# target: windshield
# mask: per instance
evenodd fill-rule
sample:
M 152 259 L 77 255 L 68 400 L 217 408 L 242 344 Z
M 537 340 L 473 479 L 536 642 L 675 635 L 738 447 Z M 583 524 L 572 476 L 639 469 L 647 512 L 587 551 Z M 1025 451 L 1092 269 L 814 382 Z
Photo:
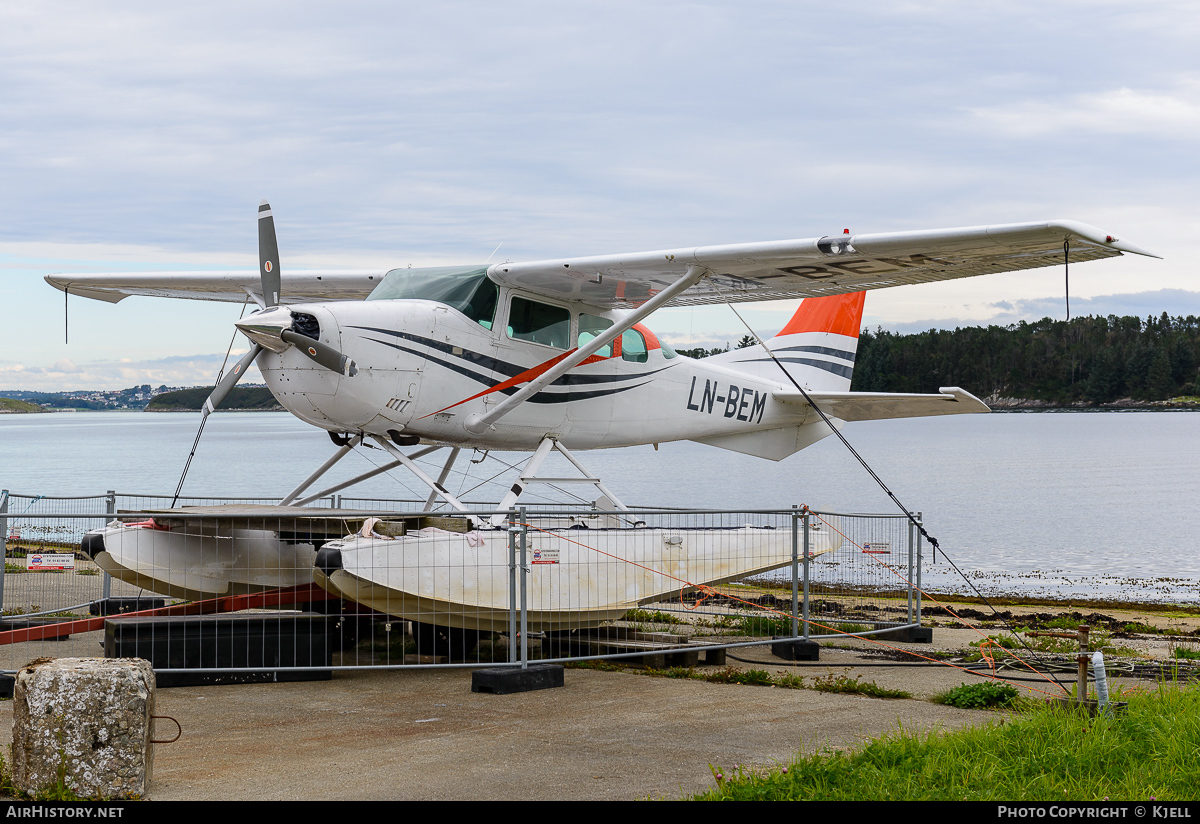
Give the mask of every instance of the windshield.
M 499 286 L 486 277 L 487 266 L 458 266 L 397 269 L 390 270 L 365 300 L 417 299 L 435 301 L 452 307 L 487 329 L 491 330 L 498 300 Z

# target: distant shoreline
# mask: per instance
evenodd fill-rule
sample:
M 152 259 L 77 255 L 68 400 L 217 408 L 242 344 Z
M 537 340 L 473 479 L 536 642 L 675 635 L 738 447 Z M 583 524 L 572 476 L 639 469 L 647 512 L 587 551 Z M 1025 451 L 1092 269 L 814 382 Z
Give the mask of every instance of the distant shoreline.
M 1126 398 L 1103 404 L 1080 402 L 1065 404 L 1042 400 L 991 396 L 983 400 L 992 411 L 1003 412 L 1075 411 L 1088 412 L 1159 411 L 1200 411 L 1200 399 L 1172 399 L 1161 401 L 1142 401 Z

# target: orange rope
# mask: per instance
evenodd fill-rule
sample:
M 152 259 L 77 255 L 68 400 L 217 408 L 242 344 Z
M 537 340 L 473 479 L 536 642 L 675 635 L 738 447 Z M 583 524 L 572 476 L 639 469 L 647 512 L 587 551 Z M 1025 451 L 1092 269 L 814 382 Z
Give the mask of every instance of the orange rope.
M 820 515 L 804 505 L 801 509 L 815 517 L 859 550 L 860 554 L 864 555 L 879 564 L 947 612 L 968 628 L 976 632 L 981 637 L 980 652 L 989 662 L 994 673 L 995 669 L 995 659 L 984 655 L 984 644 L 1000 649 L 1018 661 L 1028 669 L 1048 682 L 1052 683 L 1065 693 L 1068 692 L 1063 685 L 1038 670 L 1031 664 L 1015 653 L 996 644 L 978 628 L 957 614 L 947 605 L 938 600 L 936 596 L 919 588 L 893 567 L 866 550 L 860 545 Z
M 613 559 L 638 567 L 654 574 L 668 578 L 705 593 L 704 599 L 718 595 L 753 608 L 775 613 L 786 618 L 794 618 L 791 614 L 742 599 L 732 595 L 720 593 L 712 587 L 704 584 L 696 584 L 665 572 L 651 568 L 637 562 L 607 552 L 532 524 L 524 523 L 521 526 L 541 532 Z M 798 618 L 809 625 L 868 642 L 878 646 L 932 662 L 941 664 L 974 675 L 979 673 L 949 662 L 921 655 L 911 650 L 896 647 L 871 638 L 851 633 L 808 619 Z M 991 678 L 1017 688 L 1017 686 L 995 675 L 994 664 Z M 1022 685 L 1022 688 L 1045 695 L 1052 695 L 1045 691 Z

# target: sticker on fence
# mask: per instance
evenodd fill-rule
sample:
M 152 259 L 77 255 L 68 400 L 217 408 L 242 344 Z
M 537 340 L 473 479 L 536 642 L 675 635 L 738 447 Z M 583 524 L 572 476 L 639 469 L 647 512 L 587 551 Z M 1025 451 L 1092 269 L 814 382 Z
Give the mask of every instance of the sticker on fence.
M 26 569 L 31 571 L 75 570 L 75 556 L 71 554 L 28 554 L 26 560 Z
M 863 552 L 867 554 L 878 555 L 887 555 L 891 554 L 891 541 L 871 541 L 863 544 Z
M 532 554 L 532 564 L 558 564 L 560 561 L 560 552 L 559 548 L 534 548 Z

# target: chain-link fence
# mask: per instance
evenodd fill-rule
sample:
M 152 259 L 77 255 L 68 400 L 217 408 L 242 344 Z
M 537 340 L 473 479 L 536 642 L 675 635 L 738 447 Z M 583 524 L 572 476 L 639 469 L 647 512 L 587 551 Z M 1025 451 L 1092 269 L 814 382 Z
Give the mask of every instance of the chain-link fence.
M 269 501 L 191 498 L 170 510 L 170 496 L 118 495 L 55 499 L 0 493 L 0 523 L 5 572 L 0 573 L 0 670 L 11 671 L 40 656 L 133 656 L 151 659 L 161 677 L 322 678 L 336 668 L 444 666 L 509 666 L 528 661 L 620 657 L 662 667 L 724 662 L 724 649 L 785 639 L 820 639 L 844 633 L 874 636 L 919 626 L 921 539 L 903 516 L 825 513 L 803 509 L 748 511 L 639 510 L 606 512 L 576 507 L 521 508 L 506 512 L 423 512 L 423 502 L 335 498 L 303 508 L 271 506 Z

